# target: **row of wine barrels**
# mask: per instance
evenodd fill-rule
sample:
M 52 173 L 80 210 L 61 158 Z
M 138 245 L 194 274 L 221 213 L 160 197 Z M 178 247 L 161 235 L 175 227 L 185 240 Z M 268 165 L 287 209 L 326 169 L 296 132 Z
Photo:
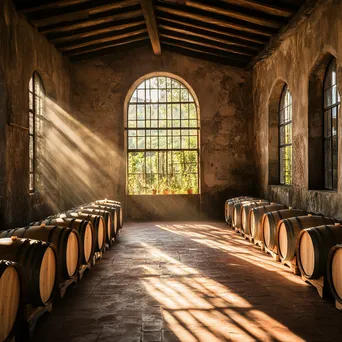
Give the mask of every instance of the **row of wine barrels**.
M 70 211 L 69 211 L 62 213 L 48 218 L 75 218 L 88 221 L 91 222 L 94 228 L 95 234 L 95 251 L 98 252 L 103 250 L 105 245 L 106 239 L 106 226 L 102 216 L 89 214 L 80 212 Z
M 328 256 L 327 267 L 327 278 L 330 290 L 337 302 L 342 306 L 342 271 L 341 273 L 342 267 L 342 244 L 338 244 L 331 248 Z
M 247 198 L 248 200 L 248 197 L 246 196 L 241 196 L 237 197 L 231 198 L 225 201 L 225 222 L 230 225 L 233 223 L 233 219 L 232 221 L 233 216 L 234 204 L 244 200 Z
M 15 236 L 9 238 L 0 238 L 0 259 L 7 260 L 18 263 L 22 269 L 26 285 L 27 297 L 27 302 L 35 306 L 44 306 L 52 299 L 57 283 L 57 256 L 55 248 L 49 243 L 41 241 L 28 239 L 22 239 Z
M 251 209 L 262 206 L 270 204 L 270 202 L 263 200 L 258 200 L 260 201 L 256 201 L 245 204 L 242 205 L 241 212 L 241 225 L 243 230 L 245 234 L 251 234 L 250 229 L 250 219 L 249 221 L 250 216 L 249 214 Z
M 328 256 L 329 252 L 334 245 L 342 243 L 342 227 L 338 222 L 334 225 L 324 225 L 302 230 L 299 234 L 297 241 L 296 256 L 297 254 L 297 262 L 301 272 L 307 279 L 316 279 L 325 275 Z
M 79 233 L 81 245 L 80 251 L 81 253 L 81 263 L 86 264 L 90 261 L 93 256 L 95 252 L 95 242 L 96 240 L 94 228 L 91 222 L 86 220 L 83 220 L 75 218 L 49 218 L 42 221 L 34 222 L 29 225 L 37 226 L 42 224 L 49 225 L 56 225 L 62 227 L 67 227 L 75 230 Z
M 112 211 L 115 210 L 117 215 L 117 230 L 120 229 L 122 229 L 123 225 L 123 212 L 121 204 L 120 205 L 111 203 L 97 203 L 98 201 L 95 202 L 90 204 L 90 205 L 98 207 L 100 209 Z
M 291 261 L 295 257 L 296 253 L 296 249 L 297 239 L 300 231 L 306 228 L 317 227 L 315 226 L 334 224 L 336 221 L 333 219 L 321 216 L 308 215 L 285 219 L 279 222 L 277 229 L 277 246 L 279 255 L 281 259 L 287 261 Z
M 303 210 L 295 209 L 290 208 L 288 209 L 278 210 L 270 212 L 264 214 L 261 225 L 262 225 L 263 241 L 265 245 L 269 250 L 273 250 L 276 246 L 276 232 L 278 223 L 282 220 L 285 219 L 298 216 L 302 216 L 306 214 Z
M 232 226 L 235 228 L 242 228 L 242 218 L 241 214 L 242 206 L 245 204 L 254 203 L 252 202 L 260 201 L 260 200 L 252 198 L 248 198 L 250 199 L 244 199 L 234 203 L 232 206 Z
M 20 321 L 24 319 L 23 315 L 24 295 L 24 280 L 21 267 L 19 264 L 6 260 L 0 260 L 0 341 L 7 341 L 11 340 Z
M 80 212 L 89 214 L 102 216 L 103 219 L 105 223 L 106 231 L 106 242 L 110 244 L 111 244 L 112 239 L 115 235 L 112 219 L 112 214 L 107 210 L 102 210 L 104 209 L 88 206 L 81 206 L 75 209 L 75 210 Z
M 256 207 L 257 208 L 252 208 L 249 213 L 250 217 L 249 220 L 250 224 L 249 224 L 252 237 L 256 240 L 261 241 L 263 240 L 262 219 L 264 214 L 276 210 L 286 209 L 286 206 L 285 206 L 281 204 L 269 204 L 271 205 L 267 205 Z
M 0 233 L 0 238 L 16 236 L 21 238 L 25 238 L 43 241 L 53 243 L 57 249 L 58 257 L 59 272 L 58 281 L 66 280 L 75 275 L 80 266 L 80 239 L 77 231 L 69 228 L 51 225 L 51 226 L 40 225 L 38 226 L 30 226 L 8 230 Z
M 106 200 L 98 200 L 91 204 L 96 204 L 113 207 L 117 209 L 118 211 L 118 229 L 122 229 L 123 225 L 123 212 L 121 202 L 117 201 L 110 200 L 104 199 Z

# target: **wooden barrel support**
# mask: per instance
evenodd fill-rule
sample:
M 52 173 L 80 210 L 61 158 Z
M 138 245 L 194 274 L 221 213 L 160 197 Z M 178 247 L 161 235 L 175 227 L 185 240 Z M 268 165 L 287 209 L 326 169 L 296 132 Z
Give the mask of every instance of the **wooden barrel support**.
M 18 263 L 22 267 L 27 293 L 27 302 L 35 306 L 43 306 L 48 304 L 52 297 L 56 288 L 57 274 L 57 256 L 54 248 L 51 244 L 42 241 L 27 239 L 21 239 L 14 236 L 10 238 L 0 238 L 0 258 Z

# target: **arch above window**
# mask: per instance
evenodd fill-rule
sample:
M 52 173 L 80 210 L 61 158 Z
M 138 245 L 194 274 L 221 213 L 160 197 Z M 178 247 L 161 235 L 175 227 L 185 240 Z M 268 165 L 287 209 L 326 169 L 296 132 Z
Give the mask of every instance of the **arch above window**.
M 148 75 L 136 82 L 126 107 L 127 159 L 127 194 L 179 193 L 199 193 L 199 134 L 200 128 L 198 107 L 192 91 L 180 80 L 173 77 L 169 74 L 158 73 L 157 75 Z

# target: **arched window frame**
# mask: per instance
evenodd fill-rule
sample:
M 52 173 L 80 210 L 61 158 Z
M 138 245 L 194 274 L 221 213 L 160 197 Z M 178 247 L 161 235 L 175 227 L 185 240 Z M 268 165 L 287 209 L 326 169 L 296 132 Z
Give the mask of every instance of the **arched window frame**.
M 338 115 L 340 103 L 340 97 L 337 85 L 336 58 L 333 58 L 330 62 L 325 73 L 323 87 L 323 140 L 324 162 L 324 188 L 328 190 L 337 190 L 338 176 Z
M 156 192 L 148 190 L 147 192 L 133 193 L 129 191 L 130 170 L 129 152 L 166 152 L 166 156 L 175 151 L 192 151 L 196 152 L 196 173 L 196 184 L 191 186 L 192 190 L 187 193 L 200 193 L 200 117 L 198 100 L 193 90 L 184 80 L 177 76 L 166 72 L 155 72 L 142 77 L 134 83 L 127 94 L 124 108 L 125 118 L 126 148 L 127 166 L 127 175 L 126 190 L 127 194 L 132 195 L 144 194 L 146 195 L 153 194 Z M 130 127 L 129 118 L 129 109 L 131 104 L 135 105 L 140 104 L 145 105 L 158 105 L 158 112 L 160 104 L 167 105 L 175 104 L 174 101 L 166 102 L 169 100 L 161 101 L 159 97 L 157 101 L 143 102 L 136 101 L 132 103 L 135 91 L 139 91 L 144 81 L 146 85 L 154 79 L 159 79 L 164 77 L 166 84 L 170 79 L 171 86 L 170 84 L 171 89 L 175 89 L 172 82 L 180 84 L 180 95 L 178 103 L 181 107 L 182 100 L 181 96 L 182 88 L 188 92 L 191 104 L 192 104 L 197 117 L 192 119 L 197 123 L 190 127 L 185 128 L 180 125 L 179 127 L 160 126 L 161 119 L 156 126 L 150 129 L 158 130 L 158 148 L 151 148 L 151 146 L 139 149 L 131 148 L 129 140 L 130 136 L 130 132 L 136 128 Z M 185 129 L 196 131 L 196 139 L 197 147 L 188 149 L 184 148 L 167 147 L 165 148 L 160 146 L 160 131 L 168 130 L 168 132 L 182 131 Z M 167 179 L 166 184 L 158 181 L 158 188 L 155 189 L 158 194 L 173 194 L 172 177 Z M 159 96 L 162 90 L 158 83 L 158 88 L 150 88 L 152 99 L 152 91 L 157 90 Z M 146 132 L 151 128 L 146 126 L 146 127 L 139 129 Z M 168 145 L 168 135 L 165 139 Z M 144 166 L 146 171 L 146 163 L 145 161 Z M 160 178 L 159 170 L 158 172 L 158 177 Z M 144 87 L 147 91 L 148 86 Z M 135 125 L 139 125 L 137 121 Z M 167 161 L 165 165 L 169 165 Z M 170 173 L 166 175 L 170 177 Z M 146 117 L 144 121 L 146 122 Z M 176 192 L 177 194 L 181 192 Z
M 45 107 L 45 90 L 43 82 L 41 76 L 35 71 L 32 76 L 29 83 L 29 192 L 32 193 L 36 192 L 39 186 L 40 178 L 38 170 L 38 153 L 40 148 L 42 148 L 43 126 L 43 122 Z
M 279 152 L 279 183 L 282 185 L 292 185 L 292 97 L 287 84 L 285 84 L 281 94 L 279 102 L 278 119 L 278 134 L 279 140 L 278 144 Z

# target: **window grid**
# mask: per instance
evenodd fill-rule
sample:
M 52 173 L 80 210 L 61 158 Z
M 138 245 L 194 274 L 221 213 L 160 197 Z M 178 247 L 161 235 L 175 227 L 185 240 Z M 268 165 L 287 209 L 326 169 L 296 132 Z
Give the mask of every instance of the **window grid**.
M 37 183 L 39 182 L 37 169 L 38 169 L 37 153 L 38 149 L 42 148 L 42 132 L 43 128 L 42 126 L 44 114 L 44 110 L 45 92 L 42 81 L 38 73 L 34 72 L 32 77 L 29 83 L 29 192 L 34 193 L 37 189 Z
M 177 80 L 167 77 L 153 77 L 142 82 L 133 93 L 128 105 L 127 122 L 128 170 L 128 193 L 133 194 L 151 194 L 154 187 L 159 193 L 164 189 L 178 189 L 177 193 L 180 193 L 179 187 L 180 177 L 175 171 L 175 167 L 179 166 L 177 161 L 182 160 L 181 172 L 186 173 L 187 186 L 193 189 L 194 193 L 198 192 L 199 128 L 196 105 L 188 89 Z M 144 161 L 140 173 L 131 168 L 134 156 L 138 156 Z M 154 155 L 155 169 L 151 172 L 151 155 Z M 134 177 L 140 178 L 141 186 L 135 186 Z M 140 189 L 135 192 L 136 187 Z
M 280 184 L 285 185 L 290 185 L 292 182 L 292 97 L 286 84 L 282 92 L 279 104 L 278 124 L 279 144 L 279 180 Z
M 324 90 L 323 94 L 324 98 L 323 121 L 323 132 L 324 140 L 323 138 L 324 160 L 324 188 L 330 190 L 337 190 L 337 181 L 338 143 L 338 114 L 340 103 L 340 98 L 337 87 L 336 70 L 336 61 L 334 58 L 327 69 L 324 81 Z

